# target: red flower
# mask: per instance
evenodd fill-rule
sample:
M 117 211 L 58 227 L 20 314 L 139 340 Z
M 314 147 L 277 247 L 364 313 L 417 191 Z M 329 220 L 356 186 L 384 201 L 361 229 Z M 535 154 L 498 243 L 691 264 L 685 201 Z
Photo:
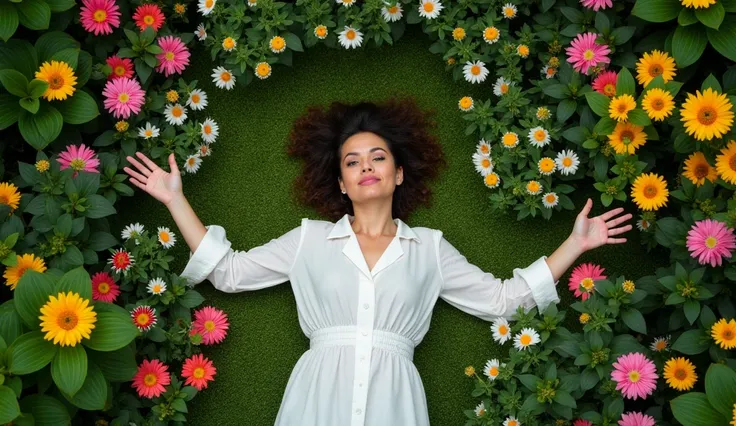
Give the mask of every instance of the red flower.
M 106 59 L 107 65 L 111 66 L 112 72 L 108 75 L 108 79 L 123 78 L 133 78 L 133 62 L 128 58 L 119 58 L 116 54 Z
M 133 18 L 135 21 L 141 32 L 143 32 L 147 27 L 152 26 L 155 31 L 158 31 L 165 22 L 165 17 L 157 4 L 145 4 L 137 7 Z
M 119 287 L 115 282 L 112 276 L 111 276 L 106 272 L 98 272 L 92 276 L 92 290 L 93 300 L 111 303 L 115 301 L 120 292 Z
M 152 398 L 160 396 L 165 390 L 165 386 L 170 384 L 170 374 L 167 366 L 158 360 L 144 360 L 138 368 L 138 370 L 133 379 L 133 386 L 137 391 L 140 397 Z
M 147 331 L 157 323 L 157 319 L 156 314 L 154 309 L 146 305 L 136 307 L 131 313 L 131 316 L 135 325 L 142 331 Z
M 184 362 L 182 372 L 182 378 L 186 378 L 185 385 L 192 385 L 199 391 L 208 386 L 208 382 L 213 381 L 216 373 L 216 369 L 212 364 L 212 362 L 201 354 L 197 354 L 189 358 Z

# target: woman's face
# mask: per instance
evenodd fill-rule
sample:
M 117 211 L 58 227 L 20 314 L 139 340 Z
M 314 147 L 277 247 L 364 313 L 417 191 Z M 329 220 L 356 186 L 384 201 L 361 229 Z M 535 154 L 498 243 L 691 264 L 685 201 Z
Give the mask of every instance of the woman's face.
M 361 132 L 353 135 L 345 141 L 341 148 L 340 157 L 340 166 L 342 179 L 338 179 L 341 190 L 347 191 L 347 195 L 353 203 L 385 198 L 392 199 L 396 185 L 403 181 L 403 169 L 396 167 L 395 160 L 386 143 L 382 138 L 371 132 Z

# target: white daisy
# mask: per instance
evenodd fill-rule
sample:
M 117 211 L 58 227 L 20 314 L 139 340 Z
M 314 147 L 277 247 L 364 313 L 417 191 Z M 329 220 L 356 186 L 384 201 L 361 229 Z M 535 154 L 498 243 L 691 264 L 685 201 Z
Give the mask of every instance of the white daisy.
M 196 31 L 194 33 L 198 38 L 199 41 L 204 41 L 207 37 L 207 33 L 205 28 L 203 24 L 199 24 Z
M 149 281 L 147 288 L 149 294 L 161 295 L 167 290 L 167 286 L 164 280 L 158 277 Z
M 360 47 L 363 39 L 363 34 L 359 30 L 349 26 L 345 26 L 343 31 L 339 32 L 338 40 L 343 47 L 347 49 Z
M 232 72 L 228 70 L 221 66 L 213 69 L 213 73 L 211 76 L 214 82 L 218 88 L 222 88 L 230 90 L 235 86 L 236 79 Z
M 531 195 L 537 195 L 541 193 L 543 189 L 543 185 L 541 185 L 538 181 L 534 180 L 532 180 L 527 183 L 526 188 L 528 194 Z
M 271 38 L 269 42 L 269 46 L 270 50 L 274 53 L 282 53 L 286 48 L 286 42 L 284 38 L 280 36 L 275 36 Z
M 553 67 L 549 65 L 545 65 L 545 67 L 541 70 L 541 74 L 547 78 L 545 79 L 549 79 L 554 78 L 557 73 L 557 68 Z
M 216 122 L 210 118 L 207 118 L 201 125 L 201 136 L 204 142 L 209 143 L 215 142 L 219 134 L 219 128 Z
M 507 132 L 503 135 L 502 139 L 502 143 L 504 147 L 504 148 L 511 149 L 516 147 L 519 143 L 519 139 L 518 135 L 514 132 Z
M 474 409 L 474 411 L 477 417 L 481 417 L 482 416 L 486 413 L 486 409 L 484 405 L 484 402 L 480 401 L 482 402 Z
M 343 5 L 345 7 L 349 7 L 353 5 L 355 1 L 356 0 L 336 0 L 336 3 L 339 4 Z
M 486 27 L 484 30 L 483 35 L 483 39 L 489 44 L 493 44 L 497 42 L 499 40 L 500 36 L 500 30 L 494 26 L 490 26 L 492 27 Z
M 483 139 L 481 139 L 477 145 L 476 148 L 476 152 L 481 155 L 490 156 L 491 152 L 491 148 L 490 144 Z
M 550 142 L 550 136 L 548 131 L 542 127 L 538 126 L 529 130 L 528 136 L 529 142 L 534 146 L 540 148 L 544 146 Z
M 571 150 L 563 150 L 557 154 L 555 161 L 558 169 L 562 174 L 567 175 L 576 173 L 577 170 L 580 163 L 579 159 L 576 153 Z
M 493 381 L 498 377 L 499 371 L 499 363 L 498 359 L 491 359 L 493 360 L 488 360 L 484 367 L 484 373 L 489 379 Z
M 164 112 L 167 122 L 172 125 L 181 125 L 185 122 L 187 117 L 186 108 L 182 106 L 178 103 L 174 104 L 175 105 L 169 104 L 167 105 Z
M 319 25 L 315 27 L 314 32 L 315 37 L 319 39 L 324 39 L 326 38 L 328 34 L 328 30 L 326 26 L 324 25 Z
M 485 177 L 486 176 L 493 171 L 493 167 L 494 167 L 493 163 L 489 157 L 487 156 L 476 153 L 474 152 L 472 156 L 476 171 Z
M 484 177 L 484 183 L 487 187 L 492 189 L 498 187 L 500 183 L 500 178 L 498 174 L 494 172 L 490 172 L 487 176 Z
M 511 19 L 515 18 L 518 11 L 517 7 L 514 4 L 510 3 L 506 3 L 502 8 L 502 13 L 505 19 Z
M 511 338 L 511 330 L 508 322 L 506 318 L 500 317 L 496 317 L 493 321 L 491 328 L 493 335 L 493 339 L 500 344 L 503 344 Z
M 637 228 L 641 231 L 648 231 L 650 228 L 651 224 L 648 220 L 644 219 L 642 219 L 637 221 Z
M 514 338 L 514 346 L 519 350 L 523 350 L 530 346 L 534 345 L 540 342 L 540 337 L 538 333 L 532 328 L 523 328 Z
M 666 336 L 655 338 L 653 342 L 649 345 L 651 350 L 657 352 L 661 352 L 669 349 L 670 335 Z
M 210 156 L 212 152 L 212 149 L 208 143 L 203 143 L 198 146 L 197 149 L 200 156 L 201 157 L 203 157 Z
M 199 0 L 198 6 L 199 5 L 198 11 L 203 14 L 202 15 L 206 16 L 210 14 L 214 8 L 216 3 L 216 0 Z
M 556 206 L 559 202 L 559 198 L 557 194 L 553 192 L 549 192 L 545 194 L 544 194 L 542 198 L 542 202 L 545 208 L 552 208 Z
M 230 37 L 226 37 L 223 41 L 222 43 L 222 47 L 225 51 L 229 52 L 233 50 L 237 47 L 237 42 L 234 38 Z
M 139 127 L 138 136 L 145 139 L 149 139 L 157 137 L 160 135 L 160 129 L 155 126 L 151 125 L 151 123 L 147 122 L 145 127 Z
M 394 22 L 400 20 L 403 16 L 403 10 L 399 2 L 392 6 L 389 6 L 389 2 L 384 1 L 387 5 L 382 8 L 381 13 L 383 18 L 388 22 Z
M 208 105 L 207 94 L 203 91 L 199 89 L 194 89 L 189 95 L 189 97 L 185 105 L 193 110 L 202 110 Z
M 445 7 L 437 0 L 421 0 L 418 10 L 420 16 L 429 19 L 433 19 L 438 17 L 441 10 Z
M 495 83 L 494 82 L 493 91 L 496 96 L 502 96 L 508 93 L 510 87 L 514 85 L 514 83 L 507 81 L 503 77 L 499 77 Z
M 252 8 L 257 6 L 257 0 L 247 0 L 247 5 Z
M 127 239 L 133 238 L 137 236 L 142 236 L 144 230 L 144 226 L 139 223 L 134 223 L 136 224 L 131 224 L 125 227 L 122 232 L 121 235 L 124 240 L 129 240 Z M 136 243 L 139 244 L 139 242 L 136 238 Z
M 201 158 L 198 153 L 193 155 L 189 155 L 185 161 L 184 168 L 186 172 L 193 174 L 197 172 L 202 162 Z
M 510 416 L 508 417 L 507 417 L 503 424 L 503 426 L 520 426 L 522 425 L 514 416 Z
M 483 62 L 479 61 L 472 62 L 468 61 L 463 68 L 463 74 L 466 80 L 467 81 L 474 84 L 483 82 L 486 78 L 489 73 Z
M 157 227 L 158 235 L 158 240 L 164 248 L 168 248 L 172 247 L 176 243 L 176 239 L 174 234 L 166 227 Z

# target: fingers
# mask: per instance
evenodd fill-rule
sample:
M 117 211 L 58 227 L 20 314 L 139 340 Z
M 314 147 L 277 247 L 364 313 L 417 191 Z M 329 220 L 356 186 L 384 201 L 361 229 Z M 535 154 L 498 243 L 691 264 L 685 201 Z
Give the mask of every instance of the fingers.
M 607 243 L 608 244 L 617 244 L 626 242 L 628 240 L 625 238 L 608 238 Z
M 171 172 L 178 173 L 179 173 L 178 164 L 177 166 L 176 161 L 174 153 L 171 153 L 169 156 L 168 161 L 169 159 L 169 164 Z
M 592 200 L 589 198 L 588 198 L 585 205 L 579 214 L 579 216 L 582 216 L 587 217 L 592 207 Z
M 620 217 L 607 222 L 606 221 L 607 228 L 611 228 L 628 220 L 632 218 L 634 216 L 633 215 L 629 213 L 629 214 Z
M 124 167 L 123 170 L 131 176 L 131 181 L 132 183 L 134 177 L 139 182 L 143 183 L 147 182 L 147 177 L 142 175 L 139 173 L 133 170 L 128 167 Z
M 134 158 L 130 156 L 127 156 L 126 159 L 132 164 L 138 168 L 143 175 L 147 177 L 151 175 L 152 171 L 147 168 L 147 167 L 143 165 Z M 142 179 L 143 182 L 147 179 Z
M 144 163 L 151 169 L 149 170 L 153 171 L 160 167 L 151 160 L 149 159 L 141 152 L 136 152 L 136 155 L 144 161 Z
M 632 229 L 632 225 L 628 224 L 630 225 L 626 225 L 626 226 L 608 230 L 608 234 L 609 236 L 616 235 L 626 232 Z
M 145 190 L 145 185 L 144 185 L 135 178 L 131 178 L 129 181 L 139 188 Z
M 614 209 L 604 213 L 598 216 L 599 217 L 605 221 L 614 216 L 619 214 L 619 213 L 623 212 L 624 209 L 621 207 Z

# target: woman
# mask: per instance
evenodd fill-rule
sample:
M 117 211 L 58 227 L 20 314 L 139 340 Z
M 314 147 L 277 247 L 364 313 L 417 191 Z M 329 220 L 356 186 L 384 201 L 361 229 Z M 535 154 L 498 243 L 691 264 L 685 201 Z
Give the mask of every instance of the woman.
M 233 251 L 223 228 L 217 225 L 203 226 L 182 194 L 180 174 L 172 153 L 168 160 L 172 172 L 167 173 L 142 154 L 127 158 L 137 171 L 125 167 L 132 183 L 166 204 L 193 254 L 181 275 L 193 285 L 207 279 L 218 289 L 227 292 L 251 291 L 290 281 L 296 299 L 300 325 L 310 341 L 310 349 L 299 359 L 290 376 L 276 421 L 276 425 L 329 426 L 429 425 L 423 383 L 412 361 L 414 347 L 421 342 L 429 327 L 432 311 L 438 297 L 469 314 L 490 321 L 499 316 L 510 318 L 519 306 L 543 309 L 559 300 L 554 286 L 581 253 L 604 244 L 624 243 L 627 239 L 611 237 L 632 229 L 630 225 L 614 228 L 632 217 L 631 213 L 614 219 L 623 209 L 618 208 L 593 218 L 586 217 L 592 206 L 590 198 L 577 217 L 570 237 L 549 257 L 543 256 L 524 269 L 515 268 L 513 278 L 502 280 L 475 267 L 446 240 L 440 230 L 408 226 L 404 221 L 417 206 L 430 203 L 428 180 L 435 178 L 444 164 L 440 143 L 427 131 L 434 125 L 413 99 L 390 100 L 378 105 L 366 102 L 350 105 L 334 102 L 326 112 L 314 106 L 295 122 L 290 137 L 289 154 L 303 160 L 303 170 L 295 185 L 301 201 L 336 222 L 302 219 L 300 226 L 263 245 L 247 251 Z

